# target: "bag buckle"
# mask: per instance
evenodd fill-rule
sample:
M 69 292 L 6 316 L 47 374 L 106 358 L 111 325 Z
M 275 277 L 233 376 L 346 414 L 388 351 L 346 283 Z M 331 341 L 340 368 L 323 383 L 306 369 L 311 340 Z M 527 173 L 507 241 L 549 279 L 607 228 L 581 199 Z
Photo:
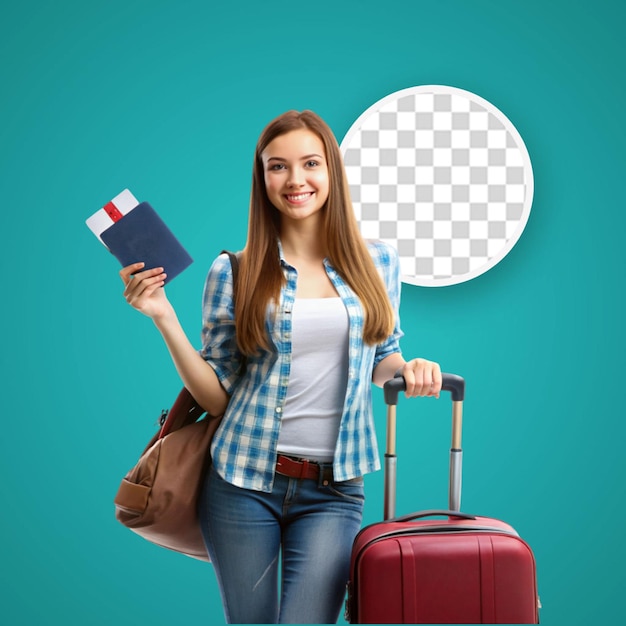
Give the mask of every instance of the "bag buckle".
M 155 425 L 159 425 L 161 428 L 166 423 L 167 417 L 169 413 L 169 409 L 163 409 Z

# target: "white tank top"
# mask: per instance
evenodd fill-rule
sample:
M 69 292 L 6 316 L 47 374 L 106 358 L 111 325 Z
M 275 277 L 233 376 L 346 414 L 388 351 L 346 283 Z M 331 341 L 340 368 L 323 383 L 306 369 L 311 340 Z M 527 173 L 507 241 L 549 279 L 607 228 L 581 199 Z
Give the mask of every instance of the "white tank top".
M 296 299 L 292 312 L 292 363 L 286 400 L 283 411 L 278 447 L 279 453 L 325 462 L 332 461 L 345 400 L 348 376 L 349 321 L 346 309 L 340 297 L 328 298 Z

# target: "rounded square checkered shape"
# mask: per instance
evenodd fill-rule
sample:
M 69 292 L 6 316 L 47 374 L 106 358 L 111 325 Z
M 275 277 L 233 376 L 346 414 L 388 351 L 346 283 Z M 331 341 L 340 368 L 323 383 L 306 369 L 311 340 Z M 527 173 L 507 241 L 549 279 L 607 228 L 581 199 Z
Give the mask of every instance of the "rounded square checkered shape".
M 380 100 L 364 112 L 350 128 L 341 145 L 354 208 L 365 239 L 381 239 L 395 246 L 400 254 L 402 281 L 422 286 L 442 286 L 460 283 L 480 275 L 498 263 L 518 241 L 528 220 L 533 196 L 533 175 L 529 155 L 519 133 L 505 115 L 490 103 L 475 94 L 450 86 L 428 85 L 398 91 Z

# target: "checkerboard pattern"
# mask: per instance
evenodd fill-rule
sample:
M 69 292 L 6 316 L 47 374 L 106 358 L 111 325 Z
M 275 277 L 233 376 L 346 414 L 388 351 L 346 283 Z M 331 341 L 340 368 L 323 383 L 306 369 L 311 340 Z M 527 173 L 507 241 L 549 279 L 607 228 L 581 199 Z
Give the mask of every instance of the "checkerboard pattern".
M 426 286 L 440 286 L 458 283 L 478 276 L 500 261 L 516 243 L 526 224 L 532 200 L 533 179 L 529 156 L 519 134 L 508 119 L 490 103 L 471 93 L 451 87 L 427 86 L 408 89 L 390 95 L 369 108 L 354 124 L 341 144 L 355 211 L 365 239 L 381 239 L 394 245 L 399 252 L 403 282 Z

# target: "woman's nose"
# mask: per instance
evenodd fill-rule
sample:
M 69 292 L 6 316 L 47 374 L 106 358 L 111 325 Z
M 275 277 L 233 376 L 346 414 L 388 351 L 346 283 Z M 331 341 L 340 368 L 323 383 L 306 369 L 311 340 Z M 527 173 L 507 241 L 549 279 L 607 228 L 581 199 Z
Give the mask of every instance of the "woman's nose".
M 297 168 L 291 168 L 288 180 L 288 185 L 293 187 L 294 186 L 302 186 L 304 183 L 304 175 L 301 169 Z

